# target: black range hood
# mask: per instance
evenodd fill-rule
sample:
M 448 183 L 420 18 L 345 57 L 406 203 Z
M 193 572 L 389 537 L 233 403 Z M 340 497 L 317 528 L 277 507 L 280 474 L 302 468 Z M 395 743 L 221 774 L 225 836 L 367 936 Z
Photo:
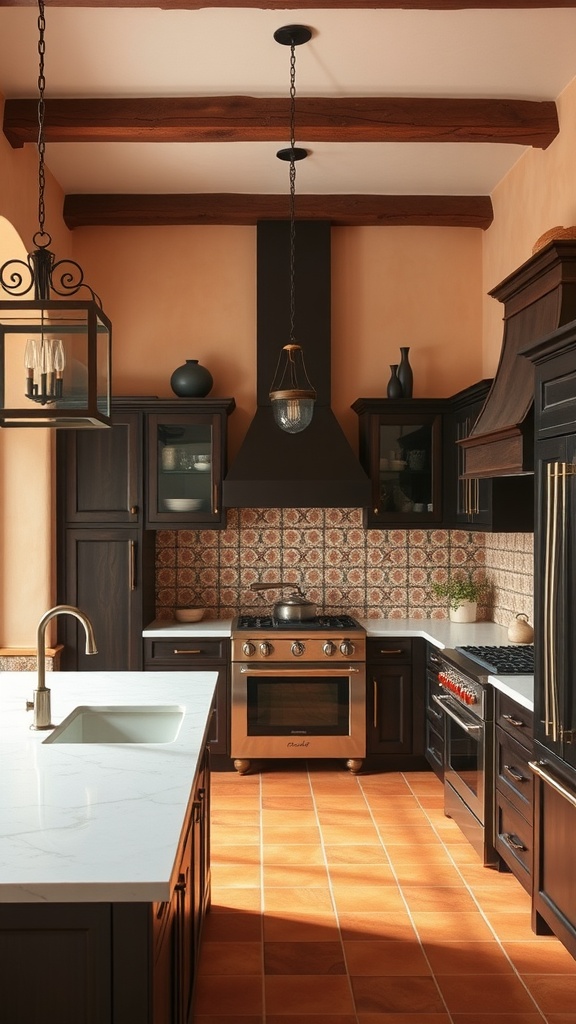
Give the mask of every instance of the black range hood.
M 281 348 L 289 341 L 290 305 L 290 223 L 286 222 L 260 222 L 257 227 L 257 410 L 239 451 L 223 482 L 223 500 L 226 507 L 367 507 L 371 499 L 371 485 L 330 407 L 331 367 L 330 351 L 331 307 L 330 222 L 297 222 L 295 249 L 295 339 L 303 348 L 307 372 L 317 395 L 311 426 L 299 434 L 287 434 L 275 424 L 268 396 Z

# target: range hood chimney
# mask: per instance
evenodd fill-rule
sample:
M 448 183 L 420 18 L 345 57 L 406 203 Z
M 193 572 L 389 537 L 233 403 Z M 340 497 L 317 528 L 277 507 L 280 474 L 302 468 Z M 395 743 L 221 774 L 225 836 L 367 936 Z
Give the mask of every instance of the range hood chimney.
M 489 294 L 504 303 L 504 332 L 499 364 L 489 394 L 468 438 L 456 442 L 464 449 L 464 478 L 490 478 L 533 473 L 534 468 L 533 419 L 534 385 L 534 367 L 520 352 L 561 326 L 576 318 L 576 242 L 572 240 L 554 240 L 540 250 Z
M 331 371 L 330 347 L 331 309 L 330 222 L 296 222 L 295 261 L 295 336 L 303 351 L 308 375 L 317 395 L 312 422 L 302 433 L 288 434 L 274 423 L 269 394 L 280 351 L 287 340 L 290 320 L 290 268 L 289 264 L 290 224 L 286 222 L 260 222 L 257 227 L 257 410 L 239 451 L 223 482 L 223 502 L 228 507 L 367 507 L 371 499 L 370 481 L 356 457 L 330 407 Z

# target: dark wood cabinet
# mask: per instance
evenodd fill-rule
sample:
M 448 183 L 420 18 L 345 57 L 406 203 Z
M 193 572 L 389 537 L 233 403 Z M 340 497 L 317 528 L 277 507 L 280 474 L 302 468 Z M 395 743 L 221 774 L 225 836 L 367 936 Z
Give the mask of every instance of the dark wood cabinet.
M 444 779 L 444 770 L 445 716 L 443 711 L 434 700 L 434 695 L 440 695 L 442 691 L 437 678 L 441 663 L 434 645 L 427 644 L 426 669 L 425 714 L 425 756 L 428 763 L 442 783 Z
M 417 639 L 399 638 L 374 639 L 367 639 L 367 757 L 384 757 L 389 761 L 407 767 L 423 754 L 423 688 L 422 642 Z
M 534 527 L 534 490 L 533 475 L 486 478 L 463 478 L 465 467 L 465 451 L 458 442 L 468 437 L 484 405 L 492 383 L 491 379 L 485 379 L 451 397 L 445 418 L 443 467 L 445 495 L 444 506 L 444 525 L 448 527 L 489 532 L 531 532 Z
M 372 505 L 364 511 L 364 526 L 385 528 L 396 527 L 404 529 L 421 528 L 441 523 L 443 517 L 442 436 L 445 401 L 438 399 L 402 400 L 387 400 L 360 398 L 351 406 L 359 417 L 359 444 L 360 460 L 372 483 Z
M 191 792 L 190 812 L 184 825 L 175 861 L 173 893 L 168 901 L 157 903 L 132 902 L 0 904 L 0 949 L 2 981 L 2 1018 L 14 1024 L 192 1024 L 193 991 L 203 921 L 210 902 L 209 823 L 210 782 L 208 752 L 203 753 Z M 32 970 L 35 983 L 29 983 Z
M 230 687 L 230 641 L 226 638 L 179 638 L 168 639 L 144 638 L 144 666 L 146 670 L 167 671 L 218 671 L 218 680 L 215 696 L 215 702 L 208 734 L 211 755 L 228 755 L 230 747 L 229 735 L 230 727 L 229 691 Z
M 497 691 L 495 717 L 495 848 L 501 860 L 515 875 L 528 892 L 532 892 L 533 828 L 533 774 L 529 766 L 533 753 L 533 714 L 506 695 Z
M 90 617 L 95 629 L 98 655 L 85 657 L 83 630 L 70 615 L 58 619 L 58 639 L 64 646 L 61 663 L 64 670 L 140 670 L 143 665 L 141 630 L 155 617 L 155 530 L 160 529 L 216 529 L 225 526 L 225 513 L 221 506 L 222 480 L 226 465 L 227 417 L 234 407 L 234 399 L 165 400 L 136 398 L 113 399 L 111 429 L 62 431 L 57 438 L 58 512 L 57 602 L 78 606 Z

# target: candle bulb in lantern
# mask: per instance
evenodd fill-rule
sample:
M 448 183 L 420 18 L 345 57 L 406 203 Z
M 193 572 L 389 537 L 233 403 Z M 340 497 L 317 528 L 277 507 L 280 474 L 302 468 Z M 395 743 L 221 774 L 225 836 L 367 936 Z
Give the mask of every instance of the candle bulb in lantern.
M 65 367 L 65 353 L 62 339 L 54 339 L 54 365 L 56 377 L 55 382 L 55 396 L 57 400 L 63 397 L 63 374 Z
M 24 362 L 26 370 L 26 396 L 32 398 L 35 392 L 34 383 L 34 373 L 37 363 L 37 351 L 35 339 L 28 339 L 26 345 Z

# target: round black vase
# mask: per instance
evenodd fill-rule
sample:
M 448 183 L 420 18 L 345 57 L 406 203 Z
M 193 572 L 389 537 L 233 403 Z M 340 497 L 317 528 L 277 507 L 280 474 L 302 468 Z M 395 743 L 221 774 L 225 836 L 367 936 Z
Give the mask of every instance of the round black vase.
M 413 391 L 413 372 L 408 357 L 409 347 L 400 347 L 401 359 L 398 365 L 398 378 L 401 385 L 403 398 L 411 398 Z
M 391 375 L 387 387 L 387 396 L 391 399 L 397 399 L 403 397 L 402 386 L 397 374 L 398 368 L 398 364 L 390 364 Z
M 213 377 L 207 369 L 199 364 L 198 360 L 186 360 L 185 364 L 176 369 L 171 376 L 170 382 L 172 389 L 177 396 L 193 398 L 198 397 L 204 397 L 208 395 L 213 385 Z

